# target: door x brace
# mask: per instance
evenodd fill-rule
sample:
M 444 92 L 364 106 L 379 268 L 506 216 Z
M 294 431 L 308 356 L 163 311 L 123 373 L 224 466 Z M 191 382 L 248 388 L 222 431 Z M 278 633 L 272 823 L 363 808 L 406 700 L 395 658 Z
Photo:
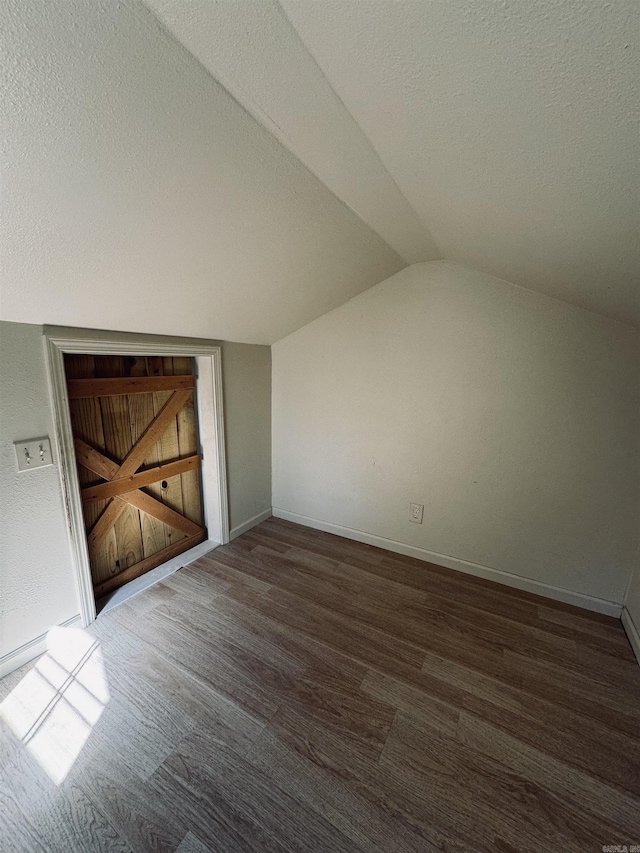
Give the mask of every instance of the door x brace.
M 100 485 L 82 489 L 83 503 L 107 499 L 109 503 L 89 533 L 87 538 L 90 554 L 94 552 L 128 504 L 148 514 L 191 537 L 204 537 L 205 532 L 202 527 L 146 493 L 140 491 L 140 487 L 200 467 L 200 459 L 198 455 L 136 473 L 155 444 L 193 393 L 189 389 L 174 392 L 134 445 L 121 464 L 114 462 L 79 438 L 74 441 L 77 462 L 108 481 Z

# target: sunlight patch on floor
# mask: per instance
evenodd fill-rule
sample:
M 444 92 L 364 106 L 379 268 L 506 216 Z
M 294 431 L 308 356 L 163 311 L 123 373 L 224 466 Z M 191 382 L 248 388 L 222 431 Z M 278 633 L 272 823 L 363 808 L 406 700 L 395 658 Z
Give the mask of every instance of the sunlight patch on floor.
M 76 760 L 109 700 L 109 691 L 99 642 L 90 633 L 78 628 L 53 627 L 47 635 L 47 651 L 0 705 L 0 717 L 57 786 L 63 781 Z

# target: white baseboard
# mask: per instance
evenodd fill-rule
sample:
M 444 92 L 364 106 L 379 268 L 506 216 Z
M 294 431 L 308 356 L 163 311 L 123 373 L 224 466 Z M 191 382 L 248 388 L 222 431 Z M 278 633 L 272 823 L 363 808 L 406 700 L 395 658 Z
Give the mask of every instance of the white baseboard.
M 309 527 L 375 546 L 380 548 L 500 583 L 521 590 L 618 618 L 622 611 L 622 605 L 617 603 L 546 584 L 542 582 L 471 562 L 458 558 L 438 553 L 354 529 L 308 517 L 273 506 L 272 512 L 273 516 Z
M 160 582 L 175 572 L 191 563 L 218 547 L 220 543 L 212 540 L 206 540 L 192 548 L 125 584 L 99 601 L 99 615 L 103 614 L 137 594 Z
M 621 620 L 624 628 L 639 665 L 640 665 L 640 634 L 632 619 L 630 613 L 624 605 L 622 609 Z
M 0 679 L 42 654 L 46 651 L 46 644 L 47 632 L 9 652 L 0 658 Z M 79 614 L 71 618 L 60 624 L 60 627 L 72 627 L 81 625 L 81 618 Z
M 230 530 L 230 541 L 236 538 L 267 519 L 272 516 L 272 509 L 268 507 L 268 509 L 258 514 L 241 524 Z

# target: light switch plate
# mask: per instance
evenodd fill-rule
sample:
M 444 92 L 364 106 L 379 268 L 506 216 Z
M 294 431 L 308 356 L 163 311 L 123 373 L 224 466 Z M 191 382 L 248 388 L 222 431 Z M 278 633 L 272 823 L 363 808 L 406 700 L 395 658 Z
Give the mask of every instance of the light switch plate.
M 19 471 L 23 471 L 48 466 L 53 464 L 50 443 L 48 436 L 37 439 L 32 439 L 14 442 L 14 446 L 16 453 L 18 468 Z

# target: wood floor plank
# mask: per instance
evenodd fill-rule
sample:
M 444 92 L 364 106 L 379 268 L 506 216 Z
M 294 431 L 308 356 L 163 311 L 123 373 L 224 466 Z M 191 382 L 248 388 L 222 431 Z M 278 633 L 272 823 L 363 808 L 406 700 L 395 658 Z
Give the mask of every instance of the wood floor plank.
M 259 849 L 272 852 L 308 850 L 330 850 L 336 853 L 351 853 L 358 848 L 326 820 L 276 786 L 243 759 L 213 750 L 207 738 L 195 733 L 184 741 L 163 766 L 163 770 L 180 784 L 200 792 L 208 807 L 233 815 L 233 825 L 251 846 L 259 843 Z
M 610 656 L 615 655 L 619 671 L 623 672 L 622 656 L 628 661 L 629 645 L 619 620 L 611 620 L 611 624 L 598 622 L 546 607 L 541 618 L 539 605 L 530 604 L 524 612 L 510 603 L 505 607 L 495 607 L 495 602 L 487 609 L 469 597 L 463 600 L 458 586 L 453 594 L 448 590 L 417 591 L 397 581 L 393 581 L 370 571 L 371 564 L 363 560 L 358 567 L 350 563 L 342 564 L 297 547 L 282 553 L 285 558 L 294 562 L 296 568 L 326 580 L 334 580 L 342 591 L 359 596 L 365 588 L 372 601 L 378 593 L 389 598 L 391 605 L 399 597 L 410 602 L 408 609 L 411 616 L 420 620 L 437 620 L 444 612 L 472 627 L 492 632 L 502 637 L 507 645 L 522 651 L 534 648 L 537 654 L 543 654 L 550 660 L 561 659 L 588 673 L 593 668 L 588 652 L 581 649 L 584 643 Z M 253 555 L 257 556 L 262 552 L 259 546 L 273 542 L 255 533 Z M 604 670 L 608 672 L 615 663 L 611 662 Z M 630 667 L 630 671 L 636 672 L 637 667 Z
M 104 743 L 104 748 L 109 750 L 120 759 L 123 764 L 142 780 L 148 779 L 186 734 L 194 727 L 195 723 L 185 712 L 174 706 L 164 697 L 149 685 L 145 686 L 144 696 L 138 685 L 128 674 L 126 678 L 120 673 L 117 690 L 112 687 L 111 697 L 93 733 L 93 738 Z
M 109 821 L 120 837 L 128 843 L 133 851 L 174 851 L 189 829 L 169 803 L 162 804 L 155 789 L 148 783 L 123 784 L 122 771 L 116 766 L 111 770 L 105 770 L 105 756 L 103 752 L 93 765 L 90 772 L 83 775 L 79 783 L 87 792 L 94 803 L 100 803 Z M 78 853 L 82 853 L 88 849 L 84 846 L 75 848 Z
M 259 532 L 264 535 L 278 539 L 292 547 L 297 543 L 302 543 L 302 547 L 305 547 L 304 543 L 312 543 L 312 549 L 314 553 L 331 557 L 335 555 L 341 562 L 346 556 L 361 557 L 365 556 L 367 560 L 375 561 L 382 560 L 388 553 L 367 544 L 357 543 L 343 537 L 333 536 L 280 519 L 271 516 L 260 527 Z
M 217 692 L 181 666 L 166 659 L 150 648 L 145 648 L 130 661 L 129 669 L 136 677 L 141 685 L 151 685 L 164 697 L 194 720 L 201 730 L 206 730 L 213 743 L 233 749 L 238 755 L 246 754 L 264 728 L 264 723 L 244 711 L 237 705 Z
M 344 780 L 286 746 L 269 731 L 265 731 L 258 739 L 248 758 L 261 772 L 290 795 L 303 801 L 310 807 L 322 815 L 363 850 L 380 849 L 403 853 L 414 853 L 425 848 L 424 840 L 394 815 L 376 806 L 353 790 Z
M 343 654 L 320 643 L 311 637 L 298 633 L 251 606 L 252 603 L 259 603 L 260 595 L 251 589 L 232 587 L 216 600 L 215 618 L 244 626 L 258 637 L 285 651 L 304 666 L 308 675 L 312 676 L 315 681 L 330 686 L 358 687 L 367 673 L 366 667 Z
M 49 777 L 42 757 L 5 729 L 0 711 L 0 848 L 21 853 L 86 853 L 89 849 L 139 853 L 258 853 L 323 851 L 381 853 L 538 853 L 543 850 L 581 851 L 640 842 L 640 672 L 619 621 L 277 519 L 269 520 L 104 614 L 89 629 L 91 649 L 99 650 L 107 684 L 98 690 L 103 706 L 97 718 L 75 720 L 86 739 L 57 787 Z M 0 703 L 13 696 L 33 668 L 31 664 L 0 682 Z M 58 731 L 46 707 L 36 711 L 35 731 L 57 739 Z M 76 699 L 92 686 L 85 680 L 73 685 Z M 80 630 L 65 628 L 72 648 Z
M 113 610 L 112 619 L 116 622 L 122 624 L 135 635 L 171 660 L 180 664 L 191 673 L 240 705 L 244 710 L 262 720 L 269 720 L 279 707 L 271 692 L 239 669 L 234 660 L 215 652 L 195 634 L 177 628 L 158 617 L 151 611 L 144 620 L 132 622 L 131 611 L 127 612 L 125 604 Z
M 101 651 L 105 661 L 114 663 L 118 666 L 125 666 L 132 657 L 139 652 L 143 645 L 142 641 L 123 625 L 118 625 L 116 630 L 113 622 L 105 615 L 93 622 L 87 632 L 99 642 Z M 158 594 L 163 600 L 165 595 L 161 592 L 159 594 L 157 586 L 140 594 L 135 598 L 137 612 L 141 615 L 148 609 L 150 609 L 158 603 Z
M 427 721 L 429 725 L 453 737 L 456 733 L 459 716 L 459 707 L 445 703 L 432 697 L 429 693 L 414 685 L 410 685 L 403 681 L 371 670 L 361 684 L 362 690 L 378 700 L 386 702 L 399 710 L 411 713 L 418 717 Z
M 634 791 L 640 790 L 640 774 L 634 769 L 640 766 L 640 730 L 635 738 L 582 713 L 579 707 L 568 708 L 553 701 L 553 697 L 541 698 L 512 685 L 502 682 L 438 656 L 428 654 L 423 665 L 423 671 L 434 678 L 460 690 L 460 702 L 462 707 L 480 716 L 529 743 L 609 783 Z
M 265 667 L 264 674 L 266 678 L 271 677 L 275 690 L 279 680 L 279 676 L 297 678 L 303 674 L 305 666 L 288 654 L 236 623 L 215 619 L 215 600 L 209 605 L 197 604 L 189 600 L 183 601 L 179 599 L 159 606 L 155 611 L 158 617 L 180 628 L 192 631 L 194 635 L 198 636 L 219 654 L 224 653 L 237 662 L 238 666 L 259 677 L 256 664 L 260 663 Z
M 394 580 L 406 586 L 430 593 L 449 594 L 452 599 L 480 606 L 487 611 L 524 620 L 537 619 L 538 607 L 543 606 L 556 612 L 569 614 L 593 622 L 615 627 L 623 632 L 619 620 L 536 595 L 505 586 L 480 578 L 459 573 L 433 564 L 334 536 L 329 537 L 321 532 L 272 517 L 250 533 L 279 539 L 282 543 L 291 542 L 300 547 L 328 556 L 334 556 L 338 561 L 364 568 L 371 573 Z
M 2 800 L 0 804 L 0 813 L 6 813 L 9 820 L 11 815 L 23 811 L 27 814 L 48 794 L 51 789 L 50 781 L 43 769 L 32 755 L 23 749 L 8 763 L 0 768 L 0 789 L 2 793 Z
M 460 717 L 458 737 L 464 744 L 498 761 L 516 772 L 549 790 L 559 798 L 579 803 L 583 810 L 609 824 L 630 839 L 636 837 L 640 826 L 640 799 L 624 793 L 599 781 L 590 775 L 574 769 L 545 753 L 527 745 L 474 715 L 463 711 Z
M 406 788 L 406 780 L 398 782 L 380 762 L 373 764 L 351 749 L 349 744 L 334 733 L 328 731 L 292 711 L 284 719 L 278 714 L 268 723 L 267 728 L 279 741 L 326 773 L 346 784 L 351 792 L 378 808 L 411 835 L 419 839 L 416 845 L 416 851 L 455 851 L 459 853 L 476 853 L 480 849 L 476 844 L 470 845 L 462 840 L 458 833 L 451 832 L 443 834 L 441 829 L 416 808 L 414 795 Z M 417 792 L 418 800 L 424 795 L 420 787 Z
M 630 689 L 637 692 L 640 687 L 640 667 L 626 636 L 620 639 L 620 648 L 614 648 L 608 641 L 606 645 L 594 639 L 593 635 L 582 634 L 581 636 L 576 635 L 577 649 L 577 657 L 580 663 L 580 669 L 584 672 L 589 672 L 599 677 L 604 677 L 616 686 L 622 683 L 627 683 Z M 626 651 L 631 654 L 623 653 L 623 641 L 626 645 Z M 584 641 L 582 637 L 588 637 Z
M 511 695 L 512 707 L 506 707 L 507 703 L 503 701 L 497 704 L 470 693 L 463 699 L 463 709 L 477 716 L 527 744 L 565 763 L 625 792 L 640 796 L 640 738 L 633 738 L 588 717 L 514 689 Z
M 40 833 L 37 827 L 35 819 L 28 809 L 22 809 L 5 788 L 0 787 L 0 850 L 14 850 L 29 851 L 29 853 L 50 853 L 50 848 L 47 841 Z
M 256 608 L 289 626 L 360 662 L 385 665 L 391 670 L 403 664 L 419 669 L 424 659 L 424 653 L 414 646 L 378 631 L 366 625 L 347 618 L 340 613 L 336 614 L 308 600 L 279 589 L 273 588 L 259 601 L 254 601 Z
M 175 853 L 211 853 L 210 849 L 191 832 L 188 832 Z M 228 837 L 225 841 L 225 847 L 220 849 L 229 850 L 231 849 L 228 844 Z
M 476 836 L 491 850 L 493 835 L 498 834 L 523 851 L 562 849 L 580 853 L 597 837 L 607 837 L 616 827 L 596 813 L 583 811 L 580 799 L 568 794 L 559 798 L 539 780 L 529 779 L 494 758 L 470 749 L 464 741 L 450 738 L 408 715 L 399 715 L 396 719 L 380 763 L 389 764 L 393 773 L 413 790 L 421 788 L 429 796 L 429 808 L 437 807 L 437 814 L 432 820 L 441 822 L 445 832 L 453 810 L 451 803 L 459 803 L 458 814 L 473 818 L 468 822 L 458 821 L 448 830 L 461 832 L 471 843 Z
M 248 586 L 260 593 L 268 592 L 271 588 L 270 584 L 242 571 L 215 561 L 215 551 L 210 554 L 204 556 L 193 565 L 194 570 L 200 570 L 227 581 L 234 584 L 242 586 Z
M 55 792 L 39 802 L 31 812 L 31 816 L 45 842 L 50 853 L 68 853 L 68 851 L 85 849 L 97 853 L 134 853 L 131 847 L 118 834 L 108 819 L 79 786 L 70 784 L 64 792 Z
M 547 699 L 568 708 L 579 708 L 581 714 L 590 716 L 619 731 L 635 737 L 640 729 L 640 704 L 637 691 L 630 692 L 624 689 L 614 690 L 595 679 L 591 679 L 583 674 L 577 674 L 567 667 L 554 666 L 546 661 L 540 661 L 531 656 L 505 652 L 505 664 L 509 669 L 511 683 L 536 696 Z
M 188 566 L 168 577 L 162 584 L 182 601 L 191 601 L 205 605 L 211 605 L 214 599 L 228 589 L 232 582 L 214 577 L 208 576 L 201 569 Z
M 222 852 L 227 853 L 258 853 L 262 849 L 258 844 L 254 845 L 247 842 L 236 825 L 233 813 L 228 811 L 216 796 L 210 798 L 208 790 L 201 791 L 197 786 L 160 768 L 149 783 L 154 786 L 157 798 L 172 802 L 172 810 L 182 825 L 189 827 L 187 835 L 194 834 L 206 844 L 208 849 L 214 853 Z
M 359 750 L 375 759 L 380 753 L 394 715 L 394 708 L 388 703 L 376 701 L 352 684 L 345 688 L 336 681 L 330 685 L 320 683 L 306 673 L 306 666 L 261 637 L 256 637 L 236 623 L 227 624 L 205 619 L 206 611 L 197 612 L 194 605 L 178 613 L 170 612 L 170 605 L 158 609 L 158 614 L 177 619 L 182 626 L 190 626 L 220 654 L 224 652 L 233 660 L 239 671 L 243 671 L 282 703 L 278 713 L 285 713 L 284 706 L 291 707 L 330 728 L 339 731 L 345 739 L 352 740 Z
M 588 633 L 596 636 L 617 639 L 624 636 L 624 630 L 619 619 L 575 608 L 569 611 L 556 609 L 549 604 L 537 606 L 539 618 L 548 624 L 567 626 L 583 633 Z
M 446 650 L 451 657 L 456 651 L 461 662 L 470 662 L 492 673 L 500 672 L 503 667 L 504 638 L 491 631 L 474 629 L 463 621 L 442 613 L 434 613 L 429 625 L 426 612 L 417 619 L 413 614 L 414 606 L 409 601 L 371 592 L 365 596 L 359 593 L 347 593 L 331 582 L 313 577 L 298 570 L 295 563 L 282 554 L 268 554 L 264 548 L 256 548 L 242 558 L 217 552 L 215 559 L 219 562 L 237 564 L 241 561 L 246 571 L 272 583 L 275 587 L 266 597 L 273 598 L 293 594 L 323 608 L 327 614 L 327 619 L 335 619 L 337 614 L 341 614 L 349 624 L 367 626 L 387 636 L 387 645 L 402 643 L 404 647 L 413 646 L 415 660 L 427 649 Z
M 461 611 L 458 605 L 447 606 L 446 601 L 408 603 L 389 594 L 378 596 L 377 590 L 370 591 L 364 604 L 359 590 L 338 584 L 334 586 L 327 578 L 332 569 L 317 562 L 314 573 L 310 578 L 290 554 L 276 555 L 259 546 L 244 558 L 246 567 L 260 576 L 268 578 L 280 588 L 303 596 L 323 606 L 415 644 L 422 649 L 445 654 L 451 659 L 507 680 L 511 678 L 510 668 L 504 666 L 503 651 L 507 650 L 517 654 L 534 655 L 538 661 L 542 659 L 568 666 L 589 678 L 594 678 L 593 659 L 578 655 L 575 639 L 544 632 L 542 628 L 518 624 L 510 620 L 472 608 Z M 603 667 L 602 678 L 609 682 L 618 678 Z M 221 554 L 216 559 L 223 561 L 236 558 Z

